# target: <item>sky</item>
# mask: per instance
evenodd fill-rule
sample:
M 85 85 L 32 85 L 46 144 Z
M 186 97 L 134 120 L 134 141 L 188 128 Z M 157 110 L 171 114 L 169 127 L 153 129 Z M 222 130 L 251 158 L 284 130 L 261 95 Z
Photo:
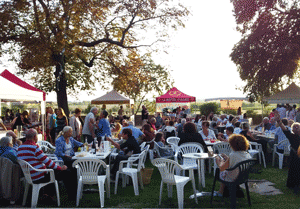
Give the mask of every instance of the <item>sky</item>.
M 182 3 L 189 8 L 191 14 L 186 23 L 185 28 L 181 28 L 177 31 L 170 34 L 170 47 L 167 54 L 162 52 L 155 54 L 153 58 L 156 63 L 166 67 L 171 71 L 172 78 L 174 79 L 174 87 L 186 94 L 196 97 L 197 100 L 202 100 L 210 98 L 225 97 L 245 97 L 242 91 L 235 89 L 241 87 L 244 83 L 240 78 L 236 66 L 231 60 L 229 56 L 233 47 L 241 38 L 241 34 L 235 30 L 236 25 L 232 10 L 233 6 L 230 0 L 216 0 L 212 1 L 200 0 L 182 0 Z M 86 92 L 82 92 L 78 95 L 79 101 L 88 101 L 103 95 L 108 92 L 102 90 L 96 85 L 96 91 L 91 95 L 87 95 Z M 0 63 L 0 72 L 7 69 L 14 73 L 14 63 L 7 63 L 2 59 Z M 56 101 L 56 93 L 52 92 L 46 96 L 47 101 Z M 78 101 L 77 98 L 69 96 L 68 101 Z M 149 99 L 153 96 L 149 94 Z

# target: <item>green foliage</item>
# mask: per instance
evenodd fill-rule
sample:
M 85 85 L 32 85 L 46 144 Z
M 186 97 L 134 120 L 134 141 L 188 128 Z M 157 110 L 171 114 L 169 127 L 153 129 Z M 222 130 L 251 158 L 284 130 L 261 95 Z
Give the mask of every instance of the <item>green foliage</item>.
M 215 102 L 211 102 L 207 103 L 204 103 L 200 105 L 200 111 L 202 115 L 204 115 L 208 116 L 210 112 L 215 112 L 213 113 L 218 114 L 219 112 L 219 104 Z
M 234 47 L 230 56 L 233 61 L 237 66 L 241 79 L 247 82 L 243 90 L 248 96 L 256 101 L 260 101 L 263 98 L 282 89 L 284 83 L 292 83 L 292 79 L 297 79 L 299 75 L 298 71 L 300 55 L 299 39 L 298 37 L 300 21 L 299 15 L 300 7 L 298 0 L 270 0 L 266 1 L 250 0 L 231 0 L 234 6 L 234 14 L 237 24 L 237 28 L 242 34 L 242 38 Z
M 130 73 L 130 69 L 126 69 L 125 64 L 135 65 L 139 63 L 139 59 L 135 59 L 127 55 L 136 54 L 138 58 L 144 53 L 137 48 L 148 47 L 149 51 L 158 50 L 159 45 L 155 42 L 167 41 L 171 30 L 184 26 L 184 22 L 190 11 L 180 3 L 167 0 L 148 0 L 142 1 L 116 0 L 112 1 L 108 0 L 95 1 L 85 0 L 78 1 L 62 0 L 58 1 L 40 0 L 36 1 L 24 0 L 14 1 L 0 1 L 0 54 L 9 53 L 18 64 L 20 75 L 30 75 L 32 80 L 37 87 L 47 92 L 56 91 L 59 99 L 58 104 L 68 115 L 67 93 L 76 95 L 77 91 L 93 91 L 95 83 L 99 83 L 103 89 L 122 80 L 123 75 Z M 145 73 L 151 81 L 160 85 L 159 77 L 150 73 L 146 68 Z M 137 74 L 130 79 L 141 77 L 141 74 Z M 6 43 L 10 49 L 4 50 Z M 151 34 L 155 35 L 148 39 Z M 149 43 L 148 40 L 154 41 Z M 111 66 L 119 66 L 117 68 Z
M 224 114 L 233 115 L 237 115 L 237 110 L 233 109 L 222 109 L 222 111 Z

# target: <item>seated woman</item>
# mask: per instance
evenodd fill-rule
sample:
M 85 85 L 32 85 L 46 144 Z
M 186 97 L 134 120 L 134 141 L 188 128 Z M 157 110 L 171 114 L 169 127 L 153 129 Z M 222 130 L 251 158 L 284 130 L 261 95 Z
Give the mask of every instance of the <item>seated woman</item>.
M 246 137 L 248 141 L 252 142 L 256 142 L 262 145 L 262 149 L 265 155 L 267 154 L 267 141 L 263 139 L 255 139 L 253 135 L 252 135 L 250 131 L 250 127 L 249 123 L 242 122 L 244 123 L 241 124 L 242 132 L 241 130 L 240 134 Z
M 57 159 L 63 160 L 67 166 L 71 168 L 73 166 L 69 164 L 73 163 L 72 162 L 72 158 L 75 154 L 74 153 L 74 148 L 83 146 L 83 143 L 80 142 L 76 140 L 72 137 L 73 131 L 71 127 L 69 126 L 65 126 L 61 132 L 59 133 L 58 137 L 55 142 L 56 149 L 54 154 L 59 158 Z
M 7 137 L 2 137 L 0 141 L 0 156 L 6 158 L 10 160 L 14 163 L 17 163 L 17 153 L 13 148 L 13 142 L 11 137 L 5 136 Z
M 203 140 L 212 139 L 216 139 L 216 136 L 213 130 L 209 129 L 209 122 L 207 121 L 203 121 L 202 124 L 202 130 L 198 133 L 200 133 L 203 139 Z
M 121 124 L 117 122 L 113 128 L 111 130 L 112 136 L 114 136 L 114 138 L 118 138 L 118 136 L 122 128 L 122 125 Z
M 156 132 L 155 138 L 155 142 L 161 147 L 165 147 L 165 141 L 164 136 L 162 132 L 158 132 L 157 134 Z M 173 150 L 171 149 L 161 149 L 160 151 L 160 155 L 163 157 L 169 156 L 173 155 Z
M 224 180 L 225 181 L 232 182 L 237 178 L 238 174 L 237 170 L 229 171 L 225 170 L 228 169 L 232 168 L 237 164 L 241 162 L 246 160 L 251 159 L 251 156 L 247 151 L 249 147 L 249 143 L 247 139 L 242 135 L 238 134 L 234 134 L 229 137 L 229 143 L 233 151 L 231 152 L 229 156 L 223 153 L 221 154 L 223 158 L 222 160 L 219 156 L 216 158 L 216 162 L 219 167 L 220 171 L 220 179 Z M 216 196 L 223 196 L 224 188 L 225 190 L 225 185 L 221 182 L 219 191 L 214 194 Z
M 202 145 L 204 149 L 204 152 L 207 152 L 207 146 L 203 140 L 202 136 L 197 132 L 197 128 L 195 124 L 191 122 L 188 122 L 184 124 L 183 128 L 183 132 L 178 135 L 178 136 L 180 139 L 178 146 L 179 146 L 184 143 L 190 142 L 194 142 L 198 143 Z
M 166 140 L 168 137 L 175 136 L 176 134 L 176 128 L 174 126 L 174 121 L 170 120 L 172 121 L 167 122 L 169 123 L 166 122 L 166 126 L 163 130 L 163 131 L 165 135 Z
M 149 142 L 153 140 L 155 136 L 155 135 L 154 131 L 149 124 L 145 124 L 142 128 L 142 132 L 143 132 L 145 136 L 142 139 L 143 142 Z M 153 141 L 151 144 L 150 142 L 150 149 L 153 149 L 154 145 Z

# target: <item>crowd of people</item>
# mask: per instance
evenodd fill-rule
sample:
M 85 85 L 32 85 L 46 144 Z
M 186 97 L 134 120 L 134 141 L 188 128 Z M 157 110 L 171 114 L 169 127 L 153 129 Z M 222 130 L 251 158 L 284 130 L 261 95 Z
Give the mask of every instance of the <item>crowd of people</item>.
M 108 113 L 106 110 L 101 110 L 98 117 L 99 109 L 96 107 L 92 107 L 86 116 L 84 122 L 81 118 L 81 110 L 77 108 L 72 117 L 68 120 L 62 108 L 58 108 L 54 110 L 50 107 L 47 108 L 46 127 L 47 139 L 56 146 L 55 155 L 60 159 L 64 161 L 64 166 L 61 167 L 57 165 L 43 153 L 43 151 L 37 144 L 37 131 L 34 129 L 28 129 L 26 133 L 26 141 L 23 143 L 19 140 L 14 132 L 10 131 L 0 140 L 0 156 L 5 157 L 16 163 L 18 158 L 24 160 L 37 169 L 44 169 L 47 167 L 54 169 L 56 178 L 63 180 L 71 200 L 75 199 L 77 188 L 77 174 L 72 167 L 74 152 L 78 147 L 82 147 L 84 142 L 91 144 L 95 147 L 95 138 L 98 144 L 103 140 L 108 140 L 120 151 L 111 169 L 111 178 L 114 179 L 119 167 L 120 161 L 128 159 L 133 154 L 141 153 L 140 144 L 144 142 L 148 143 L 153 150 L 154 145 L 154 141 L 161 147 L 168 146 L 166 139 L 171 136 L 177 136 L 180 138 L 179 145 L 189 142 L 196 142 L 202 145 L 206 153 L 208 150 L 205 140 L 217 140 L 224 141 L 229 143 L 233 151 L 229 156 L 223 154 L 221 158 L 217 156 L 217 163 L 220 167 L 222 179 L 233 180 L 229 173 L 226 173 L 226 169 L 234 167 L 237 163 L 250 158 L 248 153 L 249 143 L 254 141 L 262 145 L 263 151 L 266 155 L 269 146 L 267 141 L 255 137 L 255 131 L 272 131 L 275 135 L 275 139 L 273 144 L 288 139 L 291 145 L 291 160 L 287 186 L 293 188 L 299 188 L 300 182 L 299 178 L 297 177 L 299 165 L 300 146 L 300 123 L 296 122 L 299 111 L 292 114 L 293 108 L 286 108 L 286 115 L 282 114 L 283 108 L 280 104 L 277 109 L 273 110 L 269 117 L 263 118 L 262 122 L 252 130 L 246 115 L 241 116 L 225 115 L 217 115 L 212 112 L 208 115 L 197 115 L 193 118 L 189 118 L 186 114 L 181 114 L 182 110 L 176 115 L 161 115 L 161 113 L 156 113 L 155 117 L 149 118 L 149 114 L 145 106 L 142 107 L 142 118 L 143 124 L 141 128 L 135 126 L 134 122 L 123 118 L 117 121 L 109 120 Z M 32 180 L 36 183 L 46 182 L 50 177 L 44 172 L 31 172 Z M 19 115 L 15 122 L 19 121 L 24 122 L 27 114 L 24 113 Z M 224 190 L 223 184 L 215 195 L 221 196 Z M 167 150 L 162 155 L 175 155 L 171 150 Z M 283 148 L 279 146 L 276 151 L 283 152 Z M 48 188 L 49 193 L 53 194 L 52 188 Z M 293 120 L 293 123 L 288 121 Z

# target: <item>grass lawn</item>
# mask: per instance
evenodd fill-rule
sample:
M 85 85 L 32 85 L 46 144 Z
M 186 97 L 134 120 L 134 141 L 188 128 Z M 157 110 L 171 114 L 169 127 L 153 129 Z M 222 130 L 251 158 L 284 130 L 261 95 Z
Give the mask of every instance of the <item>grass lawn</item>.
M 109 200 L 105 194 L 105 207 L 112 208 L 178 208 L 177 200 L 176 187 L 173 188 L 173 198 L 168 198 L 166 185 L 165 184 L 162 199 L 162 204 L 158 206 L 159 196 L 159 190 L 161 178 L 159 171 L 155 167 L 152 177 L 150 185 L 145 185 L 143 191 L 139 188 L 140 193 L 139 197 L 134 195 L 133 186 L 129 184 L 126 188 L 122 188 L 120 180 L 119 182 L 118 193 L 114 195 L 114 184 L 111 184 L 111 197 Z M 275 183 L 275 187 L 281 190 L 285 194 L 270 196 L 264 196 L 251 192 L 250 195 L 252 204 L 252 208 L 258 209 L 261 208 L 284 208 L 291 209 L 300 207 L 300 194 L 296 195 L 289 189 L 285 186 L 287 177 L 288 169 L 286 165 L 281 171 L 278 167 L 273 167 L 269 164 L 265 170 L 260 164 L 255 165 L 255 168 L 261 169 L 262 173 L 258 174 L 250 173 L 250 179 L 265 179 L 271 182 Z M 194 199 L 189 199 L 189 197 L 193 192 L 191 183 L 188 183 L 184 189 L 184 208 L 210 208 L 210 197 L 198 197 L 198 204 L 195 203 Z M 100 208 L 99 195 L 98 191 L 93 193 L 84 193 L 79 205 L 80 208 Z M 213 208 L 229 208 L 229 202 L 226 198 L 214 197 Z M 71 208 L 75 207 L 75 202 L 70 202 L 66 200 L 66 194 L 64 189 L 60 190 L 61 207 L 67 207 Z M 206 187 L 203 191 L 211 191 L 213 180 L 213 174 L 206 173 Z M 245 192 L 245 198 L 238 199 L 237 208 L 249 208 Z M 46 205 L 41 201 L 39 201 L 37 207 L 57 207 L 57 205 Z M 145 167 L 153 167 L 150 161 L 148 159 Z M 30 208 L 30 197 L 28 197 L 26 206 Z M 198 189 L 198 179 L 196 179 L 196 186 Z M 216 191 L 219 187 L 219 184 L 216 185 Z

